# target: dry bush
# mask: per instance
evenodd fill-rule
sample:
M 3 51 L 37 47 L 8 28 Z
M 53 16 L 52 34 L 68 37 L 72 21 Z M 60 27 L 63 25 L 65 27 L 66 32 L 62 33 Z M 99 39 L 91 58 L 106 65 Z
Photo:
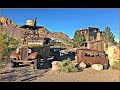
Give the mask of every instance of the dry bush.
M 112 67 L 111 65 L 112 69 L 115 69 L 120 70 L 120 61 L 116 62 L 118 61 L 114 61 Z
M 70 61 L 70 58 L 63 60 L 61 68 L 61 71 L 66 72 L 75 72 L 79 71 L 80 68 L 79 68 Z

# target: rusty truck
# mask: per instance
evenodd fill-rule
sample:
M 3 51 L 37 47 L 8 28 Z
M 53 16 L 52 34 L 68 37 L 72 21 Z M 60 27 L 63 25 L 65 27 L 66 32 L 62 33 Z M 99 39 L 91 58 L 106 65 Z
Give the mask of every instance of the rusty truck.
M 37 37 L 31 37 L 33 38 L 29 38 L 28 43 L 29 44 L 24 44 L 18 47 L 16 50 L 12 52 L 10 56 L 11 60 L 11 65 L 13 68 L 19 66 L 19 64 L 24 63 L 26 63 L 33 64 L 33 68 L 38 69 L 40 69 L 40 64 L 41 60 L 46 60 L 49 56 L 50 49 L 49 42 L 49 38 L 40 37 L 36 38 Z

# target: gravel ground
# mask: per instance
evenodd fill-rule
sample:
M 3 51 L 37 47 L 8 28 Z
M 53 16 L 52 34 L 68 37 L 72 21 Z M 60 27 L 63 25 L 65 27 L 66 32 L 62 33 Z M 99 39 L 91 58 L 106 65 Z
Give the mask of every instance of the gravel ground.
M 106 70 L 98 71 L 93 70 L 90 66 L 90 68 L 86 68 L 81 72 L 74 72 L 68 73 L 60 72 L 56 71 L 58 72 L 52 70 L 52 69 L 45 73 L 44 74 L 44 75 L 36 80 L 31 81 L 34 82 L 120 82 L 120 74 L 118 70 L 114 70 L 110 69 Z
M 44 75 L 42 74 L 46 72 L 50 69 L 33 70 L 34 69 L 30 69 L 32 68 L 28 65 L 21 65 L 20 67 L 12 68 L 11 67 L 10 63 L 8 63 L 7 66 L 1 69 L 1 75 L 0 73 L 1 77 L 1 80 L 0 81 L 3 82 L 28 82 L 34 80 L 35 80 L 40 77 Z
M 82 69 L 84 70 L 80 72 L 74 72 L 68 73 L 56 71 L 54 71 L 50 68 L 46 69 L 36 70 L 34 71 L 30 69 L 30 66 L 23 66 L 15 68 L 11 68 L 10 65 L 10 63 L 8 63 L 5 67 L 1 69 L 1 75 L 2 79 L 0 81 L 3 82 L 120 82 L 120 72 L 117 70 L 113 70 L 110 68 L 107 70 L 98 71 L 94 70 L 91 67 L 89 68 Z

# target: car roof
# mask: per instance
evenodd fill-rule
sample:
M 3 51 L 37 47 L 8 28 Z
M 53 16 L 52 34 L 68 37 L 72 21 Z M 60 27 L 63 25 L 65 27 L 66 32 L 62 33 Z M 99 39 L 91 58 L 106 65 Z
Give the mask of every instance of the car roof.
M 104 51 L 93 50 L 87 49 L 77 49 L 77 51 L 86 52 L 97 52 L 95 53 L 99 52 L 104 53 L 106 52 Z

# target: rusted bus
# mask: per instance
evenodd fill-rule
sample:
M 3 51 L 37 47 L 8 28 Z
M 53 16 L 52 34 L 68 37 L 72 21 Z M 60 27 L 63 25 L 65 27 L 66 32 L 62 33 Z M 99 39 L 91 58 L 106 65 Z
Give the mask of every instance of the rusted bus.
M 77 63 L 83 62 L 90 65 L 95 64 L 109 65 L 109 59 L 107 57 L 107 53 L 106 55 L 105 51 L 99 51 L 87 49 L 78 49 L 77 52 Z

